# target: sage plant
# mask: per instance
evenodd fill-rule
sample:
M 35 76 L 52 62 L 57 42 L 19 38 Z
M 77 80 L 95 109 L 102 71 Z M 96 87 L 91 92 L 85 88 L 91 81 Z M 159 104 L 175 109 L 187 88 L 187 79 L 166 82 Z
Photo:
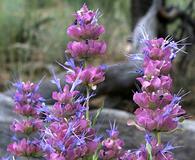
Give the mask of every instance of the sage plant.
M 26 117 L 26 119 L 19 121 L 14 121 L 10 128 L 14 132 L 18 134 L 23 134 L 23 138 L 20 138 L 8 146 L 7 150 L 12 154 L 18 157 L 36 158 L 38 157 L 50 160 L 98 160 L 96 159 L 105 160 L 174 160 L 174 156 L 172 150 L 176 148 L 170 142 L 163 144 L 161 140 L 161 133 L 171 133 L 177 129 L 180 122 L 187 118 L 185 110 L 182 107 L 180 102 L 186 94 L 182 89 L 176 94 L 173 93 L 173 82 L 170 73 L 172 62 L 179 51 L 182 51 L 182 41 L 177 42 L 171 41 L 171 38 L 163 38 L 148 40 L 150 39 L 143 40 L 142 54 L 137 54 L 131 55 L 131 59 L 137 61 L 143 60 L 143 65 L 138 71 L 141 75 L 137 79 L 141 85 L 141 89 L 134 93 L 133 100 L 140 107 L 135 110 L 135 120 L 133 123 L 141 130 L 145 132 L 145 143 L 138 149 L 124 150 L 124 142 L 120 137 L 115 123 L 110 125 L 111 129 L 107 131 L 109 137 L 102 140 L 94 128 L 95 119 L 89 115 L 89 99 L 94 96 L 93 91 L 96 89 L 97 85 L 104 81 L 105 77 L 105 68 L 101 66 L 93 66 L 89 63 L 89 59 L 99 56 L 104 55 L 106 51 L 106 43 L 98 39 L 105 31 L 104 27 L 99 24 L 98 20 L 101 15 L 99 10 L 93 11 L 88 9 L 87 5 L 84 4 L 81 9 L 74 14 L 74 23 L 67 28 L 67 33 L 71 40 L 67 45 L 66 54 L 67 58 L 65 64 L 58 64 L 65 69 L 66 73 L 64 79 L 66 83 L 65 86 L 61 86 L 60 79 L 59 80 L 53 72 L 53 78 L 51 82 L 57 86 L 57 90 L 52 92 L 51 98 L 56 102 L 50 107 L 45 105 L 44 100 L 38 92 L 40 83 L 36 84 L 29 82 L 20 82 L 13 84 L 17 89 L 14 97 L 15 103 L 15 112 Z M 33 138 L 29 137 L 34 133 L 40 133 Z M 132 120 L 127 123 L 132 125 Z
M 92 57 L 105 54 L 106 49 L 106 45 L 104 41 L 98 41 L 99 37 L 104 31 L 104 27 L 98 24 L 98 19 L 100 15 L 99 11 L 90 11 L 84 3 L 82 8 L 74 14 L 75 19 L 74 23 L 67 28 L 67 33 L 73 41 L 72 41 L 67 44 L 66 57 L 69 57 L 65 63 L 66 64 L 59 64 L 66 70 L 65 81 L 67 84 L 62 88 L 60 84 L 60 80 L 56 78 L 55 73 L 52 83 L 56 84 L 58 91 L 52 92 L 52 97 L 55 102 L 51 109 L 43 110 L 46 116 L 47 126 L 43 132 L 42 137 L 42 147 L 44 151 L 46 159 L 53 160 L 72 160 L 92 158 L 95 159 L 96 155 L 95 154 L 99 144 L 100 144 L 100 137 L 98 137 L 94 128 L 93 128 L 89 113 L 89 100 L 93 95 L 92 91 L 96 89 L 96 85 L 104 81 L 104 69 L 100 66 L 96 67 L 88 64 L 88 59 L 92 58 Z M 85 88 L 82 92 L 76 89 L 78 88 Z
M 174 159 L 172 151 L 175 147 L 171 143 L 167 143 L 165 146 L 161 141 L 161 133 L 172 133 L 178 128 L 178 124 L 183 121 L 187 117 L 186 113 L 184 109 L 182 109 L 181 103 L 182 97 L 186 95 L 182 89 L 176 94 L 173 93 L 173 81 L 170 75 L 170 71 L 172 66 L 172 62 L 176 56 L 179 51 L 183 49 L 181 41 L 177 42 L 171 41 L 171 38 L 164 39 L 160 37 L 159 39 L 145 40 L 143 42 L 143 46 L 142 50 L 143 56 L 143 65 L 140 73 L 142 73 L 141 77 L 137 78 L 141 85 L 140 91 L 134 93 L 133 100 L 139 107 L 135 112 L 135 125 L 141 130 L 146 132 L 146 144 L 142 145 L 140 149 L 133 152 L 126 153 L 125 155 L 127 160 L 135 160 L 139 159 L 148 160 L 172 160 Z M 131 120 L 129 123 L 132 124 Z
M 25 82 L 18 82 L 13 84 L 16 88 L 16 92 L 14 96 L 15 105 L 14 110 L 17 113 L 22 116 L 23 116 L 23 120 L 16 120 L 11 124 L 10 129 L 19 137 L 15 137 L 15 142 L 12 143 L 8 145 L 7 150 L 12 154 L 16 156 L 29 158 L 31 157 L 35 158 L 42 157 L 42 150 L 40 145 L 39 144 L 40 141 L 38 132 L 40 131 L 43 126 L 43 122 L 40 118 L 40 116 L 38 110 L 44 106 L 44 100 L 38 92 L 39 86 L 41 84 L 35 84 L 29 81 Z

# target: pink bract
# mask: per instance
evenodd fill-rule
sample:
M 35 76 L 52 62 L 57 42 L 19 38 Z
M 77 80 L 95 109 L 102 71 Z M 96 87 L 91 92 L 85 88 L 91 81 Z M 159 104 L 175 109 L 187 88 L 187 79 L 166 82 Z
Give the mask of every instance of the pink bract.
M 20 140 L 19 142 L 15 142 L 11 144 L 8 145 L 7 150 L 7 151 L 12 153 L 13 154 L 17 156 L 33 157 L 37 158 L 35 157 L 40 157 L 42 155 L 41 152 L 42 150 L 41 149 L 36 142 L 31 142 L 25 139 Z
M 85 57 L 83 58 L 97 55 L 103 55 L 105 53 L 106 49 L 106 43 L 102 41 L 88 40 L 86 41 L 82 41 L 78 42 L 76 41 L 70 42 L 68 43 L 66 52 L 70 53 L 72 57 L 76 58 L 78 57 L 82 57 L 80 58 Z
M 79 40 L 84 39 L 82 40 L 90 39 L 94 39 L 94 40 L 99 38 L 99 36 L 105 32 L 105 30 L 103 26 L 101 25 L 97 25 L 89 24 L 85 26 L 72 25 L 68 27 L 67 32 L 67 33 L 72 39 Z

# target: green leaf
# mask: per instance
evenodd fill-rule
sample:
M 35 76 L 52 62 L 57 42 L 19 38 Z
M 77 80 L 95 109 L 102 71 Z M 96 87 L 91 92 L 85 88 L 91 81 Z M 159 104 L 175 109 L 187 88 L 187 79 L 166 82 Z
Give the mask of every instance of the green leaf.
M 102 110 L 104 105 L 102 105 L 97 111 L 96 115 L 95 116 L 92 121 L 92 126 L 94 126 L 95 125 L 100 114 Z
M 152 160 L 152 148 L 150 144 L 148 142 L 146 145 L 147 152 L 148 150 L 148 156 L 149 154 L 148 160 Z

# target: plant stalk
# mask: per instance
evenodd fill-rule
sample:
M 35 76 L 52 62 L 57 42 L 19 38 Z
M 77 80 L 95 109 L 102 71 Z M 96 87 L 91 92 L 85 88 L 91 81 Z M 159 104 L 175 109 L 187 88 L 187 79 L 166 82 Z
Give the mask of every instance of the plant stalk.
M 157 132 L 157 136 L 158 144 L 161 144 L 161 133 L 159 132 Z
M 87 97 L 86 104 L 86 109 L 87 107 L 86 114 L 86 119 L 89 120 L 89 88 L 88 86 L 86 90 L 87 94 L 87 95 L 86 99 Z

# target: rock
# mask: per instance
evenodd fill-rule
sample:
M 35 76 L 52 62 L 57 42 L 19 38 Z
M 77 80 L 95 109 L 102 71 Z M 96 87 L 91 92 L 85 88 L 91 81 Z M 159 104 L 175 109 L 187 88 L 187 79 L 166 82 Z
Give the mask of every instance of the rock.
M 16 117 L 17 119 L 17 116 L 13 111 L 14 102 L 11 97 L 5 95 L 0 93 L 0 109 L 1 107 L 0 112 L 0 122 L 9 122 L 15 119 Z
M 134 63 L 119 63 L 121 64 L 110 65 L 106 71 L 105 77 L 105 81 L 98 86 L 97 91 L 97 95 L 113 95 L 125 98 L 129 98 L 132 93 L 132 89 L 135 89 L 136 76 L 137 78 L 138 74 L 134 71 L 136 71 L 136 67 Z
M 121 99 L 121 107 L 123 103 L 123 99 L 125 101 L 133 98 L 131 98 L 133 94 L 132 90 L 136 90 L 135 84 L 136 80 L 137 75 L 139 74 L 135 73 L 136 68 L 134 64 L 132 63 L 120 63 L 122 64 L 117 64 L 108 66 L 105 76 L 105 81 L 98 85 L 96 92 L 96 97 L 99 97 L 103 95 L 108 97 L 108 99 L 112 98 L 113 96 L 117 99 Z M 42 96 L 46 99 L 48 104 L 52 104 L 55 102 L 51 99 L 52 91 L 53 91 L 57 90 L 56 86 L 50 82 L 50 79 L 45 79 L 40 86 L 39 92 L 40 92 Z M 64 86 L 65 84 L 64 78 L 65 72 L 60 74 L 56 76 L 61 80 L 61 85 Z M 14 90 L 12 89 L 9 90 L 4 93 L 9 96 L 13 96 Z M 118 104 L 116 104 L 112 106 L 114 107 L 114 108 L 118 106 Z M 110 106 L 112 105 L 107 105 Z
M 140 131 L 136 128 L 132 126 L 131 127 L 126 124 L 128 119 L 133 119 L 133 115 L 124 111 L 117 110 L 113 109 L 103 109 L 101 113 L 95 126 L 100 134 L 105 135 L 106 128 L 107 129 L 109 129 L 109 121 L 114 122 L 116 119 L 116 123 L 120 132 L 120 137 L 124 140 L 126 144 L 125 148 L 130 149 L 135 149 L 139 147 L 141 143 L 144 143 L 144 133 Z M 189 120 L 185 120 L 181 125 L 181 126 L 183 130 L 181 132 L 180 130 L 175 132 L 176 133 L 168 134 L 162 134 L 162 140 L 163 142 L 174 141 L 174 145 L 177 146 L 182 146 L 174 150 L 176 160 L 186 160 L 186 159 L 190 160 L 194 160 L 195 154 L 195 125 L 195 121 Z M 97 111 L 91 111 L 92 115 Z
M 7 146 L 10 142 L 11 144 L 11 140 L 14 134 L 10 131 L 10 125 L 14 119 L 18 119 L 22 118 L 20 117 L 16 114 L 13 112 L 14 102 L 11 97 L 5 95 L 0 93 L 0 109 L 1 107 L 0 114 L 0 139 L 1 137 L 0 144 L 0 158 L 9 154 L 6 151 Z M 28 159 L 20 158 L 22 159 L 17 159 L 20 160 L 26 160 Z
M 5 155 L 6 153 L 6 149 L 8 144 L 11 143 L 11 138 L 13 135 L 9 128 L 11 122 L 0 122 L 0 138 L 1 136 L 0 145 L 0 157 Z
M 140 140 L 142 142 L 144 142 L 144 133 L 136 129 L 137 128 L 127 126 L 127 122 L 129 119 L 133 119 L 133 115 L 128 113 L 128 112 L 123 111 L 114 109 L 103 109 L 99 117 L 95 126 L 95 127 L 98 131 L 98 134 L 101 135 L 106 136 L 106 129 L 109 129 L 110 127 L 110 121 L 112 124 L 115 120 L 116 121 L 117 127 L 120 132 L 120 137 L 126 142 L 125 145 L 126 145 L 125 148 L 127 149 L 138 148 L 140 144 Z M 92 111 L 91 110 L 92 115 L 95 115 L 96 111 L 96 110 Z
M 13 108 L 14 104 L 13 100 L 9 97 L 3 94 L 0 94 L 0 126 L 0 138 L 1 136 L 0 145 L 0 157 L 5 154 L 6 149 L 8 144 L 11 142 L 11 137 L 14 135 L 10 132 L 9 127 L 10 123 L 16 118 L 18 118 L 18 116 L 13 112 Z

